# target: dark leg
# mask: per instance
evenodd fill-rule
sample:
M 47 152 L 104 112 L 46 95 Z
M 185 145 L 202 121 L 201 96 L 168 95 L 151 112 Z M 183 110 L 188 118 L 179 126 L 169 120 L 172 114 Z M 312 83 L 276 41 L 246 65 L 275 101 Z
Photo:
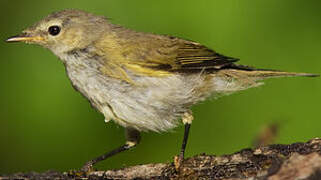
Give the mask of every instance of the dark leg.
M 188 138 L 191 125 L 193 118 L 193 117 L 191 113 L 192 112 L 188 112 L 183 115 L 182 120 L 185 126 L 184 133 L 183 141 L 182 143 L 181 150 L 179 156 L 176 156 L 174 160 L 174 162 L 176 170 L 180 170 L 179 169 L 184 159 L 184 156 L 187 143 Z
M 180 153 L 179 158 L 183 160 L 184 158 L 185 151 L 188 138 L 189 134 L 189 132 L 191 124 L 185 124 L 184 136 L 182 144 Z
M 84 171 L 86 172 L 91 170 L 92 166 L 99 162 L 104 160 L 114 155 L 124 151 L 130 149 L 134 147 L 139 143 L 140 139 L 140 132 L 134 129 L 128 128 L 126 130 L 126 137 L 127 141 L 126 144 L 119 147 L 98 157 L 94 159 L 89 161 L 82 167 L 82 171 Z

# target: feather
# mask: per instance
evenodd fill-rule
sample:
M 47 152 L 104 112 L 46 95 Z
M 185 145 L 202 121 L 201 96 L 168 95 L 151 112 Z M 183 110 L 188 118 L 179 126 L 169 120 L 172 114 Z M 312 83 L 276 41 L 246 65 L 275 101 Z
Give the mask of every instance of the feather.
M 163 35 L 147 34 L 128 30 L 128 29 L 116 26 L 117 32 L 107 34 L 97 42 L 95 43 L 95 47 L 101 47 L 99 56 L 104 57 L 105 68 L 102 68 L 102 72 L 107 75 L 129 82 L 131 81 L 126 75 L 126 71 L 130 71 L 138 75 L 145 75 L 153 77 L 158 77 L 167 76 L 177 72 L 198 72 L 204 69 L 213 69 L 217 70 L 231 65 L 239 59 L 232 58 L 222 55 L 210 49 L 205 46 L 195 42 L 169 36 Z M 111 63 L 113 67 L 113 70 L 105 70 L 110 67 Z

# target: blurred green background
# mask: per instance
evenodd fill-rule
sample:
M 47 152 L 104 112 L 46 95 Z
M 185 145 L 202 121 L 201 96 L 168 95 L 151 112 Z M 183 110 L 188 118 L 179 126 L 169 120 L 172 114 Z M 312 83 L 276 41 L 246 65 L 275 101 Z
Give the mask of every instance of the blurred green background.
M 264 68 L 277 69 L 298 72 L 321 73 L 321 1 L 277 0 L 262 1 L 244 0 L 219 1 L 215 0 L 201 1 L 190 0 L 180 1 L 165 0 L 159 1 L 142 0 L 130 1 L 117 0 L 111 1 L 69 1 L 61 0 L 49 1 L 1 0 L 0 14 L 1 30 L 0 38 L 4 40 L 8 37 L 14 35 L 51 12 L 68 8 L 76 8 L 107 16 L 115 23 L 141 31 L 174 35 L 200 42 L 226 55 L 240 58 L 242 64 Z M 105 124 L 103 116 L 90 107 L 89 103 L 79 93 L 75 92 L 66 76 L 62 63 L 49 51 L 34 45 L 16 44 L 7 44 L 1 40 L 0 45 L 1 60 L 0 65 L 0 115 L 0 173 L 10 173 L 18 171 L 41 171 L 52 169 L 63 171 L 73 168 L 79 168 L 87 161 L 124 143 L 123 129 L 112 122 Z M 246 147 L 250 147 L 254 138 L 263 126 L 272 122 L 278 122 L 281 128 L 276 143 L 288 143 L 307 140 L 311 138 L 321 136 L 320 102 L 321 98 L 321 78 L 284 78 L 267 80 L 266 85 L 214 100 L 209 100 L 193 108 L 195 119 L 192 126 L 186 153 L 187 157 L 204 152 L 212 154 L 222 154 L 231 153 Z M 180 149 L 183 133 L 182 125 L 169 133 L 143 133 L 141 144 L 134 149 L 111 158 L 96 166 L 101 169 L 116 168 L 143 163 L 162 162 L 170 162 Z

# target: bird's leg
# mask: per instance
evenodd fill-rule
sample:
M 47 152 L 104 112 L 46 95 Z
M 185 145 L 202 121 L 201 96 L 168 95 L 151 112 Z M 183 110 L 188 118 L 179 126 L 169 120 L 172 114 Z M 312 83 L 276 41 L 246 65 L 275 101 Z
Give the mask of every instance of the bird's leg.
M 185 148 L 186 148 L 189 132 L 191 124 L 193 119 L 192 113 L 193 112 L 189 111 L 183 114 L 182 120 L 184 125 L 185 125 L 184 134 L 183 140 L 180 153 L 179 156 L 175 156 L 174 161 L 175 166 L 176 170 L 180 170 L 179 169 L 184 159 Z
M 97 163 L 106 159 L 114 155 L 124 151 L 132 148 L 136 146 L 140 141 L 140 132 L 134 129 L 130 128 L 126 128 L 125 135 L 126 133 L 126 140 L 127 140 L 125 144 L 119 147 L 96 158 L 87 162 L 82 168 L 81 170 L 85 172 L 91 171 L 92 167 Z

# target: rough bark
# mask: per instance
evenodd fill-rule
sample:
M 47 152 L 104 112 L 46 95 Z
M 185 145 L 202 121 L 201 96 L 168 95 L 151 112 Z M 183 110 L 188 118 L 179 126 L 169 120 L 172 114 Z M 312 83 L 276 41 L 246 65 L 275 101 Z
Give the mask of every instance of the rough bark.
M 216 156 L 203 154 L 188 158 L 184 161 L 179 170 L 177 171 L 172 163 L 168 164 L 164 163 L 140 165 L 115 170 L 99 171 L 95 171 L 87 174 L 80 172 L 61 172 L 50 171 L 42 173 L 18 173 L 0 177 L 0 178 L 8 178 L 53 179 L 81 179 L 79 178 L 90 179 L 216 179 L 235 180 L 240 179 L 263 180 L 290 180 L 294 179 L 307 180 L 321 180 L 321 139 L 317 138 L 304 143 L 296 143 L 288 145 L 281 145 L 277 144 L 253 149 L 245 149 L 230 155 Z

